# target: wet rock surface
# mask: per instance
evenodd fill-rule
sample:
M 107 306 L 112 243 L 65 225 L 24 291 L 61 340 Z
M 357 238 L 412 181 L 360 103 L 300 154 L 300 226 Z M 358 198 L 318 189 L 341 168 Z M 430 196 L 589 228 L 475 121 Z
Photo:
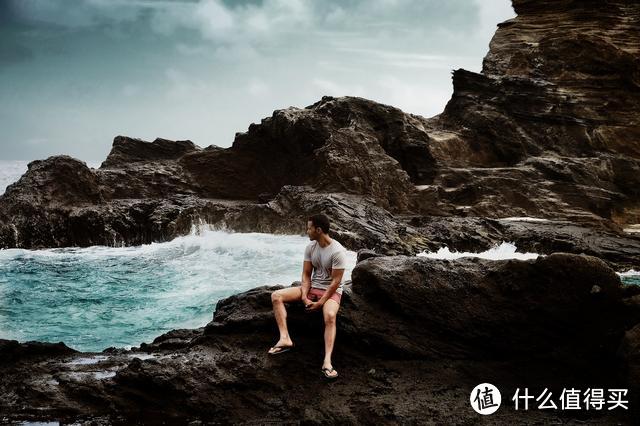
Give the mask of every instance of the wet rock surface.
M 277 339 L 269 294 L 278 287 L 260 287 L 218 302 L 212 321 L 201 329 L 172 331 L 134 349 L 109 348 L 101 353 L 76 353 L 62 344 L 0 341 L 0 420 L 9 421 L 28 419 L 117 423 L 203 420 L 215 422 L 400 423 L 630 423 L 639 416 L 640 290 L 621 284 L 616 272 L 640 267 L 640 236 L 622 231 L 640 223 L 640 4 L 630 1 L 513 0 L 518 17 L 499 25 L 480 74 L 458 69 L 453 76 L 454 94 L 442 114 L 428 119 L 364 99 L 325 97 L 306 108 L 286 108 L 237 134 L 230 149 L 157 138 L 153 143 L 118 135 L 111 152 L 98 170 L 66 155 L 31 162 L 27 172 L 0 197 L 0 248 L 33 248 L 146 243 L 171 240 L 202 222 L 230 230 L 302 234 L 308 216 L 322 211 L 331 217 L 334 238 L 359 254 L 359 262 L 346 289 L 338 320 L 338 341 L 334 355 L 339 381 L 326 384 L 320 373 L 323 345 L 321 316 L 306 315 L 298 304 L 289 306 L 289 322 L 296 350 L 272 358 L 265 352 Z M 523 386 L 539 393 L 548 387 L 557 399 L 563 388 L 629 388 L 631 411 L 515 411 L 510 396 Z M 484 251 L 506 240 L 522 250 L 548 255 L 533 261 L 434 260 L 412 256 L 424 250 Z M 494 383 L 503 393 L 504 409 L 484 420 L 469 408 L 470 389 L 482 382 Z
M 640 383 L 620 370 L 620 364 L 636 368 L 637 351 L 634 331 L 624 333 L 627 326 L 638 318 L 625 305 L 626 291 L 613 271 L 595 257 L 557 254 L 531 261 L 439 260 L 400 256 L 373 257 L 360 262 L 354 271 L 352 284 L 347 285 L 339 313 L 334 365 L 341 377 L 335 382 L 327 383 L 320 373 L 323 350 L 323 321 L 320 313 L 304 313 L 301 303 L 288 303 L 288 323 L 296 348 L 285 354 L 270 356 L 265 352 L 278 338 L 272 315 L 270 293 L 283 286 L 259 287 L 218 302 L 212 321 L 206 327 L 193 330 L 174 330 L 132 350 L 107 349 L 101 353 L 63 353 L 0 364 L 3 382 L 0 388 L 0 413 L 8 419 L 96 420 L 107 422 L 202 420 L 223 423 L 266 421 L 325 422 L 420 422 L 451 423 L 478 422 L 478 416 L 468 405 L 471 388 L 489 380 L 503 392 L 503 406 L 490 420 L 509 423 L 562 421 L 570 424 L 588 421 L 628 423 L 635 413 L 626 410 L 569 412 L 536 410 L 516 411 L 510 399 L 516 388 L 528 387 L 538 393 L 548 387 L 558 399 L 563 388 L 618 387 L 638 388 Z M 638 402 L 632 394 L 630 408 Z

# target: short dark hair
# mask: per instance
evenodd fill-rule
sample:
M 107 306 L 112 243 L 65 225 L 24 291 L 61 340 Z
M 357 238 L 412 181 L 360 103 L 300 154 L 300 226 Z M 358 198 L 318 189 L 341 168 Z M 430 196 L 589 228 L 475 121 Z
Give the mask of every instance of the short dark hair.
M 330 228 L 330 224 L 329 220 L 327 216 L 323 214 L 315 214 L 317 215 L 310 216 L 307 220 L 311 221 L 314 227 L 318 228 L 318 227 L 322 229 L 324 233 L 328 233 Z

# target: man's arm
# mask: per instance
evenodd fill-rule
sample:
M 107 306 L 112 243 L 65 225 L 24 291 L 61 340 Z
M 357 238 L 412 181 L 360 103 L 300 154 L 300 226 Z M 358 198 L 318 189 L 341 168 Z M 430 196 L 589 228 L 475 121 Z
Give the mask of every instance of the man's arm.
M 344 273 L 344 269 L 332 269 L 332 280 L 330 285 L 327 289 L 323 295 L 318 301 L 320 304 L 324 304 L 328 300 L 330 299 L 340 285 Z
M 312 262 L 304 260 L 303 265 L 303 269 L 301 283 L 302 281 L 301 290 L 302 294 L 301 299 L 303 302 L 307 300 L 307 297 L 311 284 Z

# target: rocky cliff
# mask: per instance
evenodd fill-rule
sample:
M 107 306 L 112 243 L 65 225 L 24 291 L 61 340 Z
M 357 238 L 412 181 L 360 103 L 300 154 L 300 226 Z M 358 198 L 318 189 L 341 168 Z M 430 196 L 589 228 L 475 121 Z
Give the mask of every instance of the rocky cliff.
M 453 76 L 454 92 L 442 115 L 427 119 L 361 98 L 325 98 L 309 107 L 281 109 L 236 136 L 231 148 L 199 147 L 188 141 L 157 140 L 149 142 L 118 136 L 107 159 L 95 170 L 72 158 L 60 156 L 32 162 L 27 173 L 0 198 L 0 247 L 40 247 L 121 243 L 136 244 L 173 238 L 188 231 L 196 219 L 244 230 L 252 228 L 272 232 L 300 232 L 297 220 L 309 213 L 281 203 L 294 191 L 298 197 L 337 199 L 350 210 L 372 210 L 388 216 L 395 230 L 384 243 L 367 237 L 353 238 L 352 249 L 373 248 L 408 254 L 444 242 L 442 237 L 422 233 L 410 225 L 411 218 L 478 217 L 495 219 L 522 216 L 568 221 L 580 226 L 597 227 L 624 238 L 620 230 L 639 223 L 640 183 L 640 85 L 638 5 L 623 1 L 557 1 L 539 2 L 515 1 L 518 17 L 499 25 L 480 74 L 458 69 Z M 265 217 L 281 216 L 288 225 L 273 226 Z M 403 240 L 401 229 L 412 235 L 410 244 Z M 352 224 L 336 219 L 345 230 Z M 637 247 L 637 238 L 625 244 Z
M 493 419 L 507 423 L 560 421 L 629 422 L 638 416 L 640 317 L 638 287 L 622 285 L 612 269 L 640 268 L 640 238 L 623 230 L 640 222 L 640 5 L 632 0 L 513 0 L 518 17 L 499 25 L 480 74 L 458 69 L 453 76 L 454 93 L 442 114 L 428 119 L 357 97 L 325 98 L 308 107 L 279 110 L 236 136 L 231 148 L 199 147 L 188 141 L 144 141 L 118 136 L 101 168 L 92 169 L 72 157 L 58 156 L 29 163 L 29 170 L 0 197 L 0 247 L 44 247 L 164 241 L 187 232 L 199 220 L 241 231 L 299 233 L 308 215 L 322 210 L 332 218 L 337 240 L 371 258 L 359 261 L 340 313 L 336 362 L 344 379 L 328 387 L 319 380 L 320 322 L 291 305 L 290 324 L 299 349 L 294 356 L 272 359 L 264 353 L 276 335 L 268 297 L 273 288 L 258 288 L 219 302 L 211 323 L 198 330 L 175 330 L 133 350 L 110 349 L 101 354 L 77 354 L 61 345 L 9 342 L 0 343 L 0 415 L 9 420 L 54 418 L 105 421 L 200 419 L 227 422 L 282 420 L 312 422 L 410 422 L 462 423 L 478 421 L 468 406 L 469 391 L 477 384 L 488 380 L 507 391 L 506 404 L 517 387 L 551 388 L 557 396 L 563 387 L 629 387 L 632 411 L 553 412 L 504 410 Z M 504 240 L 517 242 L 517 247 L 551 255 L 534 261 L 433 261 L 412 256 L 422 249 L 484 250 Z M 532 216 L 545 221 L 516 221 L 510 216 Z
M 445 133 L 432 152 L 444 168 L 435 183 L 449 189 L 455 203 L 466 203 L 472 212 L 490 215 L 506 214 L 520 207 L 520 213 L 537 216 L 572 216 L 578 221 L 594 215 L 622 224 L 638 223 L 640 175 L 640 10 L 636 3 L 625 1 L 513 1 L 518 18 L 500 24 L 484 60 L 481 75 L 458 69 L 454 74 L 454 93 L 444 112 L 433 123 Z

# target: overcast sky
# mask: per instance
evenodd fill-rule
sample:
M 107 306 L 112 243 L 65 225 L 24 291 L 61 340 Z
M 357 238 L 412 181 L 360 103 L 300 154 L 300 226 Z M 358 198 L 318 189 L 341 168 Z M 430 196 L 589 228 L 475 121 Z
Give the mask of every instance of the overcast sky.
M 246 131 L 248 125 L 272 114 L 273 110 L 291 106 L 304 107 L 318 101 L 323 95 L 364 97 L 428 117 L 440 113 L 451 95 L 451 71 L 457 67 L 479 72 L 497 23 L 515 16 L 509 0 L 81 0 L 0 0 L 0 160 L 32 160 L 65 153 L 84 160 L 104 160 L 116 134 L 146 139 L 190 139 L 202 147 L 212 144 L 229 147 L 237 131 Z

